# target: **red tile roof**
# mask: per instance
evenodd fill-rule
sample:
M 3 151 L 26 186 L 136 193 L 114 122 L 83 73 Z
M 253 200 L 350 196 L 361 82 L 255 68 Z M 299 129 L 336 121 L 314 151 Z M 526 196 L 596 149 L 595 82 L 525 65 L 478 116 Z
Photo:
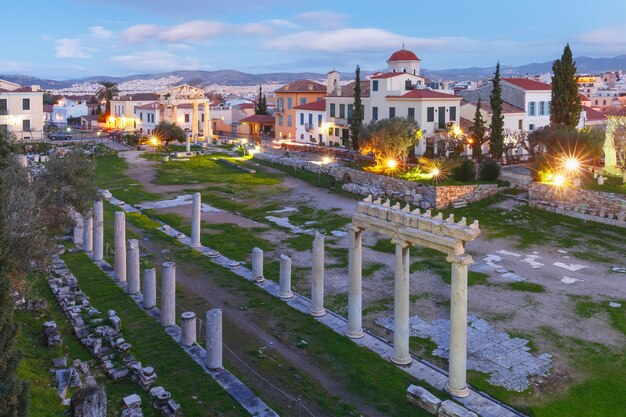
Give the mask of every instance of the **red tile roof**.
M 14 93 L 23 92 L 37 92 L 37 90 L 34 90 L 30 87 L 18 87 L 20 88 L 9 90 L 10 89 L 6 89 L 0 88 L 0 92 Z
M 602 111 L 605 115 L 610 116 L 626 116 L 626 106 L 620 108 L 610 107 L 603 108 Z
M 588 101 L 590 100 L 586 95 L 582 94 L 579 93 L 580 100 L 583 101 Z
M 323 98 L 322 100 L 318 100 L 313 102 L 308 103 L 293 107 L 295 108 L 293 109 L 302 110 L 321 111 L 325 111 L 326 102 Z
M 254 109 L 255 107 L 256 106 L 252 103 L 243 103 L 238 106 L 241 109 Z
M 118 99 L 120 101 L 140 101 L 157 100 L 159 99 L 159 95 L 155 93 L 138 93 L 134 94 L 123 96 Z
M 400 96 L 386 96 L 387 98 L 394 99 L 456 99 L 460 101 L 462 97 L 454 95 L 447 94 L 427 89 L 414 89 Z
M 43 111 L 46 113 L 52 113 L 53 111 L 53 105 L 49 105 L 45 104 L 43 106 Z
M 323 84 L 313 81 L 304 79 L 302 80 L 296 80 L 279 88 L 280 89 L 275 90 L 275 93 L 280 93 L 303 92 L 321 92 L 325 93 L 327 88 Z
M 257 114 L 244 118 L 239 121 L 241 123 L 251 123 L 270 124 L 274 124 L 274 116 L 268 115 L 255 115 Z
M 403 76 L 410 75 L 414 75 L 402 72 L 391 72 L 389 73 L 383 73 L 375 74 L 370 78 L 373 79 L 383 79 L 395 77 L 405 75 Z
M 405 49 L 401 49 L 393 53 L 389 59 L 386 61 L 389 62 L 398 61 L 415 60 L 419 61 L 420 60 L 416 55 L 416 54 L 410 51 Z
M 584 106 L 583 105 L 583 109 L 586 113 L 586 117 L 588 121 L 603 121 L 607 119 L 607 116 L 601 112 L 590 107 Z
M 510 104 L 506 102 L 502 102 L 502 113 L 505 114 L 526 113 L 525 110 L 518 107 Z M 492 114 L 491 106 L 489 100 L 485 101 L 481 101 L 481 109 L 486 111 L 488 114 Z M 461 106 L 469 104 L 476 106 L 478 102 L 468 102 L 462 101 Z
M 525 78 L 503 78 L 502 80 L 511 84 L 518 87 L 528 91 L 551 91 L 552 87 L 551 84 L 548 84 L 540 82 Z
M 459 127 L 464 131 L 468 131 L 471 126 L 473 126 L 473 121 L 462 117 L 460 119 L 460 125 Z

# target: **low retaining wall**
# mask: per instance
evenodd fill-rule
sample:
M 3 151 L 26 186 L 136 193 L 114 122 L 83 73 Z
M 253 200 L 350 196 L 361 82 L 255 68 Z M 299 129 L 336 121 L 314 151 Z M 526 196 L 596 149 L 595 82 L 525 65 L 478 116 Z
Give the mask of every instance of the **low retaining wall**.
M 581 189 L 576 187 L 569 187 L 563 189 L 547 184 L 534 182 L 529 185 L 529 206 L 582 219 L 626 228 L 626 196 L 613 193 Z
M 346 183 L 343 188 L 347 191 L 366 196 L 371 195 L 376 198 L 381 197 L 387 197 L 413 204 L 425 209 L 431 208 L 440 209 L 448 208 L 451 203 L 462 201 L 468 202 L 475 202 L 495 194 L 500 190 L 497 184 L 489 184 L 450 186 L 436 186 L 422 185 L 409 181 L 350 168 L 337 164 L 319 164 L 314 162 L 292 157 L 286 157 L 264 152 L 253 155 L 253 158 L 273 163 L 305 170 L 315 173 L 320 173 L 332 176 L 337 180 Z

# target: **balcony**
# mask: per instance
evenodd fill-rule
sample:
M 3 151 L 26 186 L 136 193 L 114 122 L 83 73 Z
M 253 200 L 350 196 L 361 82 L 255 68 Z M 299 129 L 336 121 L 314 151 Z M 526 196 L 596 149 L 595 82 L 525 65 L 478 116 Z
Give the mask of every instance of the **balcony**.
M 349 126 L 350 122 L 350 119 L 343 118 L 339 118 L 335 117 L 336 118 L 330 118 L 330 122 L 334 123 L 335 126 Z
M 310 124 L 306 123 L 304 126 L 306 132 L 310 132 L 314 131 L 315 127 L 315 125 L 314 124 Z

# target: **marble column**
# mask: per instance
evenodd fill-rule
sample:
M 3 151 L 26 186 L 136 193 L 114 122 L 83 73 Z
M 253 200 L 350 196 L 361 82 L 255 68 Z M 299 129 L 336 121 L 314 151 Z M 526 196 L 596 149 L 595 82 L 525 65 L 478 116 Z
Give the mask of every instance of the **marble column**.
M 139 244 L 137 239 L 129 239 L 127 243 L 127 285 L 126 289 L 128 294 L 133 295 L 140 293 L 140 259 Z
M 171 122 L 176 124 L 179 125 L 177 115 L 177 105 L 172 105 Z
M 196 315 L 194 312 L 189 311 L 181 313 L 181 329 L 180 344 L 184 346 L 192 346 L 196 341 Z
M 207 143 L 211 143 L 212 139 L 212 130 L 210 122 L 210 107 L 209 102 L 205 102 L 204 104 L 203 111 L 204 118 L 203 127 L 203 132 L 204 138 Z
M 156 271 L 153 267 L 152 269 L 145 269 L 143 272 L 142 284 L 143 294 L 143 308 L 148 309 L 155 307 L 157 303 L 156 284 Z
M 170 326 L 175 324 L 175 312 L 176 308 L 175 301 L 176 277 L 175 262 L 164 262 L 162 265 L 161 299 L 161 324 L 165 327 Z
M 222 369 L 222 313 L 221 309 L 213 309 L 206 312 L 206 341 L 206 350 L 205 363 L 209 369 Z
M 186 138 L 186 152 L 189 153 L 191 152 L 190 147 L 190 138 L 185 132 Z
M 252 277 L 255 282 L 264 282 L 263 261 L 263 251 L 255 246 L 252 251 Z
M 83 235 L 82 248 L 84 252 L 92 252 L 93 248 L 93 214 L 90 209 L 85 215 L 84 218 L 83 231 Z
M 198 136 L 198 102 L 194 100 L 194 101 L 192 105 L 192 135 L 194 143 L 195 144 L 197 144 Z
M 73 239 L 73 243 L 77 246 L 81 246 L 82 248 L 83 238 L 84 220 L 82 216 L 78 213 L 74 211 L 74 216 Z
M 394 241 L 396 247 L 395 254 L 396 258 L 395 267 L 394 300 L 394 352 L 391 361 L 399 365 L 408 365 L 413 361 L 409 351 L 409 307 L 410 303 L 409 268 L 409 246 L 408 242 L 402 241 Z
M 469 395 L 466 379 L 467 331 L 467 293 L 468 265 L 474 262 L 470 255 L 450 255 L 446 258 L 451 264 L 451 290 L 450 313 L 450 338 L 449 361 L 449 378 L 446 390 L 455 397 L 465 397 Z
M 318 317 L 326 315 L 326 311 L 324 307 L 324 236 L 317 231 L 313 241 L 312 256 L 312 267 L 311 290 L 311 308 L 309 312 L 312 316 Z
M 104 234 L 103 215 L 104 217 L 103 201 L 100 197 L 94 201 L 94 227 L 93 250 L 93 255 L 92 257 L 94 261 L 102 261 L 104 254 Z
M 293 293 L 291 289 L 291 258 L 281 253 L 280 258 L 280 265 L 279 288 L 278 297 L 284 299 L 293 298 Z
M 352 338 L 360 338 L 364 336 L 362 325 L 362 236 L 363 230 L 353 226 L 349 232 L 350 241 L 349 244 L 349 264 L 348 313 L 348 328 L 345 335 Z
M 114 268 L 116 281 L 117 280 L 121 282 L 126 282 L 126 245 L 125 222 L 125 213 L 122 211 L 115 211 L 114 232 Z
M 193 198 L 192 208 L 191 225 L 191 247 L 197 247 L 201 246 L 201 193 L 194 193 Z

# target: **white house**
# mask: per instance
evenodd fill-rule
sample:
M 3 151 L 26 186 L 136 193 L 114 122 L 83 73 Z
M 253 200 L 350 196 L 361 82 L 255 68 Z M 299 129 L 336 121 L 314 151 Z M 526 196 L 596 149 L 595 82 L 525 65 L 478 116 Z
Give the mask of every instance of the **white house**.
M 135 107 L 155 102 L 160 99 L 157 93 L 138 93 L 136 94 L 126 95 L 110 101 L 111 110 L 111 114 L 107 123 L 107 127 L 116 129 L 120 129 L 131 132 L 140 129 L 140 121 L 135 116 Z
M 308 144 L 333 145 L 329 143 L 329 138 L 334 136 L 328 132 L 326 117 L 326 100 L 322 99 L 301 105 L 295 107 L 296 113 L 296 142 Z
M 0 80 L 0 129 L 5 133 L 13 133 L 18 140 L 25 139 L 42 139 L 44 135 L 43 128 L 44 124 L 43 97 L 44 91 L 37 86 L 25 87 L 4 80 Z
M 66 97 L 61 98 L 53 107 L 52 118 L 53 123 L 63 126 L 67 124 L 67 118 L 78 118 L 89 114 L 89 110 L 87 104 L 87 100 L 81 97 Z

